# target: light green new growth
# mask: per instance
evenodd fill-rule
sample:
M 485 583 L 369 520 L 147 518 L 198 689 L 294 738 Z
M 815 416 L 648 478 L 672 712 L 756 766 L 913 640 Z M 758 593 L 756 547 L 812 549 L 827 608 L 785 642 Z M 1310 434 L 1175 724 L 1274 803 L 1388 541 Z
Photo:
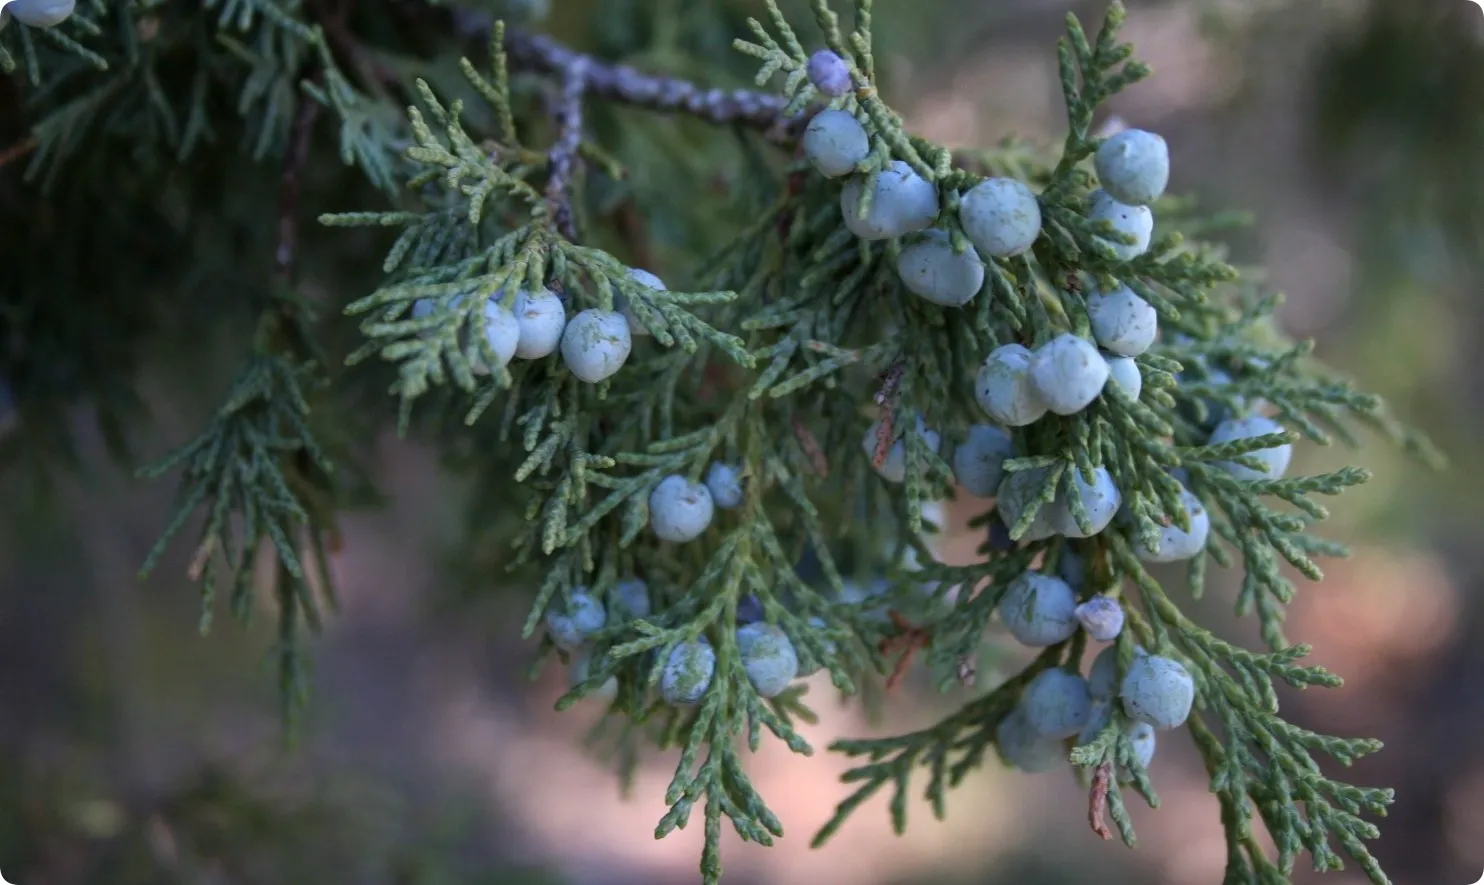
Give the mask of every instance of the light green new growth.
M 1141 648 L 1184 663 L 1198 686 L 1188 729 L 1209 772 L 1230 846 L 1225 883 L 1287 884 L 1301 853 L 1323 870 L 1350 858 L 1378 885 L 1389 881 L 1365 847 L 1393 794 L 1329 779 L 1320 759 L 1348 764 L 1380 743 L 1313 734 L 1281 719 L 1274 685 L 1339 687 L 1283 635 L 1284 608 L 1297 591 L 1284 566 L 1319 581 L 1317 559 L 1347 552 L 1311 532 L 1327 511 L 1316 501 L 1367 480 L 1362 469 L 1260 481 L 1237 479 L 1224 464 L 1290 441 L 1355 444 L 1364 427 L 1435 463 L 1430 446 L 1272 327 L 1278 297 L 1241 278 L 1209 237 L 1237 223 L 1168 195 L 1154 205 L 1159 234 L 1144 255 L 1122 262 L 1108 242 L 1133 241 L 1087 219 L 1098 108 L 1150 73 L 1117 38 L 1124 10 L 1115 3 L 1095 36 L 1070 17 L 1057 51 L 1069 125 L 1059 149 L 1010 140 L 995 149 L 956 152 L 911 134 L 878 89 L 870 0 L 855 1 L 847 29 L 825 0 L 811 0 L 817 34 L 796 32 L 774 1 L 736 47 L 781 94 L 723 92 L 602 62 L 497 23 L 488 24 L 488 66 L 462 60 L 458 79 L 363 49 L 342 12 L 307 0 L 209 0 L 194 28 L 173 27 L 181 11 L 157 0 L 84 0 L 64 27 L 0 31 L 0 68 L 23 68 L 33 85 L 78 81 L 35 130 L 28 174 L 49 186 L 126 111 L 149 121 L 138 163 L 183 162 L 214 140 L 209 107 L 225 98 L 250 155 L 285 157 L 273 274 L 255 294 L 256 338 L 232 391 L 198 438 L 145 473 L 182 469 L 179 507 L 145 569 L 193 516 L 205 514 L 191 575 L 202 583 L 204 630 L 221 580 L 234 580 L 231 611 L 248 618 L 253 558 L 266 539 L 276 553 L 281 677 L 288 720 L 307 702 L 301 633 L 317 628 L 336 513 L 348 505 L 347 447 L 330 443 L 338 367 L 322 352 L 310 300 L 298 291 L 297 192 L 317 113 L 335 116 L 338 155 L 383 194 L 391 208 L 322 214 L 316 236 L 348 239 L 395 228 L 379 281 L 329 306 L 358 324 L 348 375 L 378 383 L 387 369 L 401 432 L 424 427 L 474 445 L 477 474 L 498 493 L 474 521 L 475 539 L 533 599 L 521 634 L 536 638 L 546 612 L 581 586 L 604 601 L 628 578 L 647 582 L 653 613 L 639 620 L 612 616 L 589 640 L 587 677 L 557 703 L 563 710 L 616 677 L 620 690 L 592 741 L 610 750 L 627 786 L 647 746 L 682 750 L 655 836 L 704 818 L 703 881 L 718 881 L 723 822 L 747 840 L 770 845 L 784 829 L 746 774 L 745 754 L 770 734 L 800 755 L 814 752 L 797 727 L 814 721 L 800 684 L 766 700 L 749 683 L 736 641 L 740 607 L 755 602 L 792 639 L 803 672 L 826 668 L 834 687 L 872 707 L 914 650 L 938 687 L 972 683 L 975 662 L 1010 643 L 990 622 L 1006 587 L 1028 567 L 1054 574 L 1063 557 L 1078 556 L 1089 569 L 1078 596 L 1115 595 L 1128 614 L 1117 644 L 1120 675 Z M 1083 292 L 1128 286 L 1158 311 L 1161 341 L 1137 359 L 1144 391 L 1136 402 L 1111 385 L 1083 411 L 1016 428 L 1007 472 L 1044 471 L 1033 500 L 1049 505 L 1073 479 L 1106 467 L 1123 495 L 1120 517 L 1094 537 L 1018 543 L 965 567 L 933 562 L 928 506 L 955 494 L 949 445 L 986 420 L 975 398 L 975 372 L 995 346 L 1091 334 Z M 899 160 L 937 188 L 940 227 L 958 250 L 972 249 L 958 221 L 959 196 L 991 175 L 1018 178 L 1038 194 L 1044 229 L 1026 255 L 985 261 L 985 287 L 959 311 L 911 295 L 896 274 L 900 240 L 858 240 L 841 220 L 840 183 L 816 175 L 795 149 L 809 115 L 827 106 L 853 113 L 871 137 L 860 212 L 869 213 L 875 175 Z M 856 759 L 845 800 L 813 841 L 823 843 L 869 798 L 887 790 L 893 826 L 902 831 L 913 790 L 942 818 L 946 793 L 994 755 L 996 729 L 1036 673 L 1060 665 L 1086 672 L 1081 630 L 934 726 L 897 737 L 837 742 L 831 749 Z M 659 111 L 719 124 L 702 156 L 724 167 L 728 188 L 692 198 L 716 206 L 715 255 L 660 269 L 621 219 L 630 156 L 602 143 L 586 115 L 602 104 L 626 106 L 617 131 L 649 132 Z M 568 315 L 623 305 L 646 331 L 618 373 L 595 385 L 579 380 L 557 354 L 498 367 L 485 333 L 485 304 L 544 287 L 562 297 Z M 1067 754 L 1088 784 L 1094 831 L 1135 844 L 1127 791 L 1159 805 L 1117 709 L 1097 736 Z M 691 543 L 662 543 L 647 528 L 649 491 L 670 474 L 699 482 L 714 460 L 739 466 L 745 496 Z M 1240 649 L 1190 620 L 1181 604 L 1203 594 L 1210 565 L 1243 569 L 1236 612 L 1257 617 L 1265 650 Z M 697 706 L 669 707 L 656 688 L 671 649 L 705 635 L 716 652 L 715 676 Z M 1211 513 L 1205 554 L 1153 575 L 1138 556 L 1170 523 L 1186 529 L 1182 483 Z M 217 82 L 202 69 L 189 95 L 161 90 L 161 64 L 197 44 L 228 49 L 242 76 Z M 825 105 L 804 72 L 810 53 L 827 46 L 851 65 L 855 91 Z M 1235 414 L 1260 400 L 1285 432 L 1207 445 L 1217 411 Z M 873 468 L 900 437 L 906 457 L 902 483 L 886 482 Z M 553 87 L 551 117 L 531 110 L 530 80 Z M 631 265 L 660 273 L 670 288 L 652 290 L 629 275 Z M 912 430 L 919 419 L 946 441 L 939 452 Z M 862 453 L 861 438 L 874 421 L 882 426 L 874 453 Z M 561 652 L 541 635 L 535 668 Z M 1033 506 L 1009 530 L 1022 539 L 1037 513 Z M 1072 519 L 1090 525 L 1080 496 L 1070 495 Z M 878 596 L 858 591 L 885 576 L 890 588 Z M 460 20 L 425 8 L 440 29 Z M 1270 833 L 1278 853 L 1265 852 L 1256 828 Z M 451 407 L 462 422 L 426 421 Z

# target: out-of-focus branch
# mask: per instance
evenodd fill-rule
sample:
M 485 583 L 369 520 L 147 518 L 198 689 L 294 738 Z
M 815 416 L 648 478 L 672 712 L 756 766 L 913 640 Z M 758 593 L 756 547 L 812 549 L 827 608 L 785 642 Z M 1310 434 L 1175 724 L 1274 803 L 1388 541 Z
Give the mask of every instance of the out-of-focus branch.
M 569 240 L 576 242 L 577 235 L 571 199 L 572 180 L 577 171 L 582 140 L 583 118 L 582 102 L 587 89 L 590 60 L 583 56 L 577 56 L 563 71 L 563 79 L 554 114 L 558 130 L 558 137 L 548 152 L 550 172 L 545 194 L 549 212 L 559 232 Z
M 739 125 L 759 130 L 772 141 L 786 144 L 797 138 L 810 115 L 809 111 L 791 115 L 787 113 L 787 100 L 781 96 L 752 90 L 708 89 L 684 79 L 642 72 L 628 65 L 612 65 L 576 51 L 544 35 L 507 28 L 505 42 L 512 66 L 566 77 L 577 66 L 585 93 L 661 112 L 681 113 L 721 125 Z M 487 37 L 494 22 L 487 16 L 461 10 L 454 13 L 456 26 L 467 35 Z

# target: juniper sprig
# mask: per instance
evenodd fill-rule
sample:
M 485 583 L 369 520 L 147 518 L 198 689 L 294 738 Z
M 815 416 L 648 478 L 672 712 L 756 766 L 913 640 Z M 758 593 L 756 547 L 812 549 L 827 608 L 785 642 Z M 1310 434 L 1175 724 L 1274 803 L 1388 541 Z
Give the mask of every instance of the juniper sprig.
M 1086 784 L 1092 833 L 1135 845 L 1129 793 L 1156 807 L 1156 742 L 1188 734 L 1208 769 L 1228 839 L 1227 883 L 1287 883 L 1302 853 L 1320 870 L 1352 860 L 1378 885 L 1389 881 L 1366 846 L 1393 794 L 1332 779 L 1322 760 L 1351 764 L 1380 743 L 1311 733 L 1280 717 L 1276 686 L 1338 688 L 1283 632 L 1285 605 L 1345 547 L 1314 533 L 1328 499 L 1369 478 L 1358 468 L 1289 476 L 1295 444 L 1358 444 L 1366 429 L 1433 463 L 1429 444 L 1275 328 L 1277 295 L 1237 271 L 1215 237 L 1241 220 L 1167 193 L 1170 151 L 1158 134 L 1098 128 L 1102 105 L 1151 74 L 1118 35 L 1125 12 L 1116 2 L 1095 34 L 1070 15 L 1056 50 L 1068 128 L 1059 146 L 1006 139 L 993 149 L 953 151 L 909 131 L 878 79 L 871 0 L 856 0 L 843 21 L 827 0 L 809 0 L 813 29 L 797 29 L 774 0 L 733 46 L 755 74 L 754 88 L 715 88 L 596 57 L 470 11 L 412 2 L 357 9 L 350 0 L 219 0 L 194 7 L 157 0 L 86 0 L 56 23 L 14 0 L 18 22 L 0 33 L 0 68 L 25 72 L 41 115 L 18 153 L 41 188 L 65 188 L 68 169 L 133 126 L 134 187 L 170 189 L 154 171 L 216 149 L 218 126 L 254 158 L 281 157 L 271 245 L 251 298 L 255 335 L 232 389 L 196 438 L 145 474 L 180 471 L 180 502 L 145 570 L 192 518 L 204 518 L 190 572 L 202 585 L 204 629 L 220 582 L 232 580 L 231 610 L 246 619 L 257 551 L 271 546 L 277 575 L 280 676 L 289 720 L 308 702 L 301 638 L 334 598 L 326 564 L 337 512 L 348 506 L 354 446 L 340 445 L 354 385 L 387 382 L 399 432 L 426 431 L 461 452 L 484 490 L 469 533 L 485 560 L 480 578 L 530 595 L 522 636 L 537 639 L 533 672 L 554 659 L 572 668 L 559 708 L 601 697 L 608 711 L 595 733 L 627 786 L 647 746 L 681 750 L 656 837 L 704 818 L 703 881 L 719 881 L 721 826 L 768 846 L 784 829 L 746 772 L 746 753 L 770 739 L 810 756 L 804 677 L 819 671 L 869 710 L 916 666 L 938 687 L 974 684 L 978 660 L 1011 661 L 1015 643 L 1036 649 L 1032 662 L 934 725 L 905 735 L 836 742 L 851 790 L 813 841 L 823 843 L 880 791 L 900 832 L 915 789 L 942 818 L 946 793 L 994 757 L 1027 773 L 1070 767 Z M 328 120 L 327 148 L 379 196 L 372 207 L 314 206 L 321 225 L 301 236 L 302 186 Z M 1254 651 L 1219 638 L 1185 612 L 1204 593 L 1211 566 L 1242 569 L 1234 609 L 1257 619 L 1264 648 Z M 933 559 L 936 503 L 962 494 L 988 538 L 975 563 L 950 567 Z M 356 253 L 386 240 L 378 274 L 354 293 L 317 291 L 301 270 L 335 242 Z M 438 66 L 406 32 L 483 46 L 483 59 Z M 684 190 L 685 211 L 647 218 L 646 189 Z M 187 88 L 164 73 L 185 58 L 209 58 Z M 325 345 L 339 327 L 355 338 L 344 354 Z M 664 155 L 659 175 L 630 147 Z

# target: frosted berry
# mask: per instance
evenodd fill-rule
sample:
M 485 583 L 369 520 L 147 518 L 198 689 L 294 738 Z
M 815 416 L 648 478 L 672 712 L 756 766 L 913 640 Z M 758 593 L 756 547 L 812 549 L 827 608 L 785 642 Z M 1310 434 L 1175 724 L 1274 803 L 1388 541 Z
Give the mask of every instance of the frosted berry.
M 507 365 L 515 355 L 520 337 L 520 325 L 514 313 L 503 307 L 496 299 L 491 299 L 486 302 L 484 310 L 485 338 L 495 358 L 495 366 L 501 368 Z M 470 368 L 477 374 L 486 374 L 490 371 L 480 350 Z
M 1075 609 L 1074 614 L 1083 629 L 1092 640 L 1100 642 L 1112 642 L 1121 633 L 1125 619 L 1125 614 L 1118 600 L 1108 596 L 1098 595 L 1081 604 Z
M 1111 523 L 1122 503 L 1121 494 L 1105 467 L 1094 468 L 1094 483 L 1088 484 L 1083 478 L 1081 471 L 1073 467 L 1063 476 L 1057 497 L 1049 507 L 1048 521 L 1056 532 L 1069 538 L 1084 538 L 1100 533 Z M 1070 498 L 1073 493 L 1080 499 L 1090 524 L 1088 531 L 1084 532 L 1079 526 L 1073 513 Z
M 960 198 L 959 221 L 966 235 L 983 255 L 990 258 L 1000 258 L 1018 255 L 1030 249 L 1040 234 L 1042 223 L 1041 211 L 1035 194 L 1022 182 L 1008 178 L 990 178 L 975 186 Z
M 1109 371 L 1109 381 L 1124 395 L 1130 399 L 1137 401 L 1142 393 L 1142 373 L 1137 363 L 1133 358 L 1124 356 L 1113 356 L 1106 359 Z
M 1124 729 L 1123 738 L 1127 740 L 1140 767 L 1146 770 L 1152 761 L 1157 743 L 1155 729 L 1146 723 L 1136 721 L 1129 724 Z M 1094 700 L 1092 715 L 1087 725 L 1078 736 L 1076 743 L 1079 747 L 1092 743 L 1109 724 L 1113 714 L 1110 702 L 1104 699 Z M 1121 764 L 1117 769 L 1120 782 L 1126 782 L 1132 779 L 1130 770 Z
M 545 288 L 535 291 L 519 293 L 514 304 L 514 314 L 518 323 L 518 339 L 514 356 L 523 359 L 542 359 L 554 352 L 560 344 L 567 320 L 564 306 L 560 298 Z
M 49 28 L 60 24 L 72 15 L 76 5 L 75 0 L 12 0 L 4 9 L 26 26 L 41 28 Z
M 1158 319 L 1156 310 L 1127 286 L 1120 286 L 1109 292 L 1092 292 L 1087 296 L 1086 305 L 1093 335 L 1099 346 L 1108 351 L 1125 356 L 1137 356 L 1147 351 L 1157 338 Z
M 774 625 L 759 622 L 746 625 L 738 629 L 736 639 L 744 670 L 757 693 L 764 698 L 776 697 L 798 676 L 798 660 L 796 650 L 785 632 Z
M 554 644 L 567 651 L 573 651 L 584 645 L 589 636 L 603 628 L 607 620 L 606 612 L 602 603 L 593 597 L 586 587 L 573 588 L 566 603 L 559 597 L 554 600 L 545 617 L 546 628 Z
M 1089 202 L 1088 218 L 1094 222 L 1108 221 L 1114 231 L 1133 238 L 1133 243 L 1116 242 L 1110 239 L 1100 238 L 1112 250 L 1120 261 L 1128 261 L 1146 252 L 1150 246 L 1154 224 L 1153 213 L 1146 206 L 1131 206 L 1118 202 L 1105 191 L 1100 190 L 1093 193 Z
M 1021 344 L 1008 344 L 998 347 L 989 354 L 977 375 L 975 391 L 977 401 L 987 414 L 1001 424 L 1012 427 L 1026 426 L 1038 420 L 1046 414 L 1047 406 L 1036 391 L 1030 376 L 1032 353 Z
M 615 307 L 624 317 L 632 337 L 648 336 L 652 333 L 640 322 L 630 306 L 628 297 L 619 292 L 615 292 Z M 649 271 L 638 268 L 629 268 L 627 272 L 629 277 L 641 286 L 658 291 L 667 291 L 666 284 L 657 276 Z
M 562 335 L 561 350 L 564 362 L 573 375 L 586 383 L 597 383 L 617 373 L 629 356 L 632 346 L 632 339 L 628 324 L 620 313 L 589 309 L 578 314 L 567 325 Z
M 649 498 L 650 522 L 655 535 L 662 540 L 672 542 L 687 542 L 701 535 L 711 523 L 714 512 L 714 504 L 710 493 L 704 484 L 691 482 L 680 475 L 671 475 L 662 480 L 652 491 Z
M 1047 468 L 1033 468 L 1005 474 L 997 493 L 997 509 L 1012 534 L 1017 524 L 1030 507 L 1046 477 Z M 1051 522 L 1052 505 L 1041 505 L 1033 518 L 1030 526 L 1018 540 L 1037 541 L 1051 537 L 1057 533 Z
M 1119 693 L 1125 713 L 1131 718 L 1162 730 L 1177 728 L 1187 720 L 1194 700 L 1195 686 L 1193 678 L 1183 665 L 1169 658 L 1147 655 L 1135 659 L 1122 681 Z
M 981 424 L 970 427 L 967 439 L 956 447 L 953 454 L 953 470 L 956 479 L 968 494 L 981 498 L 990 498 L 995 495 L 1004 477 L 1003 464 L 1013 453 L 1013 444 L 1010 436 L 997 427 Z
M 1260 472 L 1233 462 L 1224 462 L 1222 466 L 1235 477 L 1245 480 L 1274 480 L 1282 478 L 1289 466 L 1292 455 L 1292 444 L 1286 443 L 1277 447 L 1264 449 L 1249 453 L 1245 457 L 1263 465 L 1265 469 Z M 1214 429 L 1208 442 L 1212 445 L 1285 432 L 1285 428 L 1275 420 L 1262 416 L 1256 415 L 1225 420 Z
M 1060 668 L 1053 668 L 1041 672 L 1026 687 L 1021 702 L 1027 724 L 1038 733 L 1046 737 L 1063 738 L 1075 736 L 1087 725 L 1092 713 L 1092 702 L 1086 681 L 1079 675 Z
M 650 615 L 652 610 L 648 587 L 644 581 L 636 579 L 625 579 L 617 582 L 609 593 L 608 609 L 613 616 L 626 620 L 636 620 L 646 618 Z
M 590 677 L 591 658 L 589 652 L 583 651 L 578 653 L 571 663 L 569 670 L 569 687 L 575 688 Z M 607 703 L 611 703 L 617 697 L 619 686 L 615 677 L 610 676 L 598 687 L 590 692 L 586 697 Z
M 1095 154 L 1095 169 L 1103 188 L 1116 199 L 1128 205 L 1145 206 L 1155 201 L 1164 193 L 1170 174 L 1170 161 L 1167 143 L 1161 136 L 1143 130 L 1127 129 L 1105 140 Z
M 995 741 L 1004 760 L 1017 769 L 1029 773 L 1040 773 L 1050 771 L 1067 762 L 1068 754 L 1063 741 L 1038 734 L 1028 723 L 1022 709 L 1017 709 L 1002 719 L 996 728 Z
M 680 643 L 672 649 L 663 667 L 660 680 L 661 697 L 668 703 L 677 706 L 689 706 L 698 703 L 709 688 L 715 671 L 716 659 L 715 652 L 704 636 L 695 641 Z
M 880 466 L 873 466 L 880 476 L 892 483 L 904 482 L 906 467 L 906 445 L 904 437 L 898 437 L 890 446 L 885 457 Z M 873 462 L 878 446 L 878 435 L 882 425 L 879 420 L 870 426 L 862 439 L 862 448 L 868 460 Z M 935 431 L 926 427 L 922 419 L 917 418 L 917 433 L 929 449 L 936 453 L 941 449 L 941 436 Z
M 1051 411 L 1060 415 L 1072 415 L 1084 410 L 1101 392 L 1109 377 L 1108 363 L 1091 343 L 1075 335 L 1063 334 L 1047 342 L 1035 351 L 1031 359 L 1029 375 L 1039 400 Z
M 1136 552 L 1140 559 L 1149 562 L 1167 563 L 1191 559 L 1203 552 L 1209 536 L 1210 516 L 1201 500 L 1187 490 L 1182 490 L 1180 498 L 1182 505 L 1189 515 L 1189 530 L 1185 531 L 1172 524 L 1164 527 L 1160 530 L 1158 550 L 1150 550 L 1141 543 L 1137 545 Z
M 867 176 L 853 176 L 842 188 L 840 202 L 844 225 L 859 238 L 869 240 L 890 239 L 927 228 L 936 220 L 940 208 L 936 186 L 920 176 L 905 162 L 893 161 L 889 167 L 878 174 L 869 212 L 865 218 L 858 217 Z
M 709 467 L 705 479 L 705 484 L 715 505 L 723 509 L 732 509 L 740 505 L 743 498 L 743 490 L 737 469 L 729 465 L 714 461 Z
M 1012 582 L 998 608 L 1001 619 L 1014 637 L 1024 645 L 1035 647 L 1050 646 L 1070 638 L 1079 626 L 1075 617 L 1076 599 L 1071 587 L 1059 578 L 1027 570 Z
M 1157 748 L 1157 736 L 1155 728 L 1150 724 L 1143 722 L 1134 722 L 1126 729 L 1124 735 L 1129 743 L 1140 768 L 1147 769 L 1151 764 Z M 1120 779 L 1126 779 L 1130 776 L 1126 770 L 1120 769 Z
M 940 229 L 930 229 L 921 234 L 922 238 L 901 249 L 897 263 L 898 274 L 908 290 L 930 302 L 943 306 L 958 307 L 967 303 L 981 290 L 985 276 L 985 269 L 982 261 L 971 247 L 959 255 L 954 252 L 950 235 Z
M 851 173 L 869 156 L 870 146 L 868 134 L 860 122 L 849 112 L 842 110 L 824 110 L 814 116 L 806 128 L 803 138 L 804 154 L 814 168 L 826 178 L 836 178 Z
M 831 98 L 841 97 L 851 91 L 853 83 L 849 64 L 838 54 L 828 49 L 821 49 L 814 52 L 807 61 L 806 74 L 809 80 L 820 93 Z

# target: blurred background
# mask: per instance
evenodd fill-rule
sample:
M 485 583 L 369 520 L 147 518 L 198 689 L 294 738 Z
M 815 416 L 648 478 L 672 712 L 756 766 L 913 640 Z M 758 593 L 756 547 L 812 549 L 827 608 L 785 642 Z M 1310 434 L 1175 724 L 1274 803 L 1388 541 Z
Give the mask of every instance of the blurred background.
M 697 881 L 698 831 L 652 841 L 674 756 L 647 758 L 626 800 L 607 762 L 582 742 L 599 710 L 551 711 L 566 682 L 556 667 L 528 682 L 529 645 L 518 639 L 523 599 L 446 605 L 469 486 L 420 442 L 377 439 L 372 465 L 389 505 L 347 517 L 335 569 L 343 605 L 314 649 L 315 698 L 298 749 L 280 747 L 269 647 L 272 617 L 247 630 L 224 622 L 205 640 L 195 633 L 199 599 L 184 578 L 188 544 L 178 546 L 146 584 L 133 576 L 168 512 L 172 483 L 138 483 L 113 463 L 85 407 L 73 415 L 82 455 L 78 471 L 54 476 L 43 508 L 16 472 L 0 479 L 0 871 L 18 885 L 213 883 L 217 885 L 683 885 Z M 1327 534 L 1355 546 L 1352 560 L 1328 563 L 1325 583 L 1302 586 L 1288 628 L 1346 687 L 1283 697 L 1285 713 L 1302 726 L 1383 739 L 1388 749 L 1346 773 L 1357 783 L 1396 786 L 1397 802 L 1373 848 L 1397 883 L 1464 885 L 1484 867 L 1484 547 L 1477 543 L 1484 505 L 1474 459 L 1483 453 L 1484 376 L 1479 347 L 1484 298 L 1484 12 L 1467 0 L 1130 0 L 1126 34 L 1156 73 L 1113 106 L 1129 124 L 1162 132 L 1172 145 L 1175 189 L 1211 205 L 1252 211 L 1258 223 L 1231 239 L 1239 263 L 1266 266 L 1272 286 L 1289 294 L 1280 321 L 1430 434 L 1455 461 L 1450 474 L 1434 476 L 1378 442 L 1361 453 L 1301 447 L 1295 470 L 1307 473 L 1359 462 L 1378 477 L 1337 504 Z M 876 723 L 837 703 L 822 682 L 814 691 L 822 722 L 805 732 L 819 752 L 808 760 L 768 743 L 749 771 L 789 832 L 775 849 L 726 843 L 727 883 L 886 885 L 1073 882 L 1218 883 L 1226 856 L 1215 804 L 1183 734 L 1165 736 L 1152 771 L 1163 807 L 1135 809 L 1139 849 L 1098 841 L 1087 829 L 1085 795 L 1069 776 L 984 771 L 952 797 L 944 824 L 917 806 L 907 836 L 892 838 L 882 802 L 866 807 L 822 850 L 807 843 L 844 794 L 841 762 L 822 750 L 835 737 L 902 731 L 935 718 L 962 698 L 902 691 Z M 1063 130 L 1053 45 L 1069 7 L 1093 23 L 1105 6 L 1066 0 L 876 0 L 879 59 L 892 101 L 922 135 L 955 145 L 992 143 L 1010 131 L 1055 141 Z M 706 6 L 757 14 L 754 0 L 552 0 L 547 28 L 579 47 L 631 42 L 651 64 L 666 56 L 645 40 L 684 40 Z M 227 385 L 233 361 L 218 358 L 184 377 L 175 363 L 146 366 L 141 395 L 155 415 L 137 445 L 149 457 L 193 436 Z M 1252 641 L 1256 631 L 1230 614 L 1230 594 L 1213 592 L 1193 610 L 1222 635 Z M 659 9 L 681 25 L 615 35 L 614 21 L 641 20 Z M 971 556 L 978 537 L 949 532 L 943 558 Z M 1329 885 L 1358 885 L 1358 872 L 1326 874 Z

